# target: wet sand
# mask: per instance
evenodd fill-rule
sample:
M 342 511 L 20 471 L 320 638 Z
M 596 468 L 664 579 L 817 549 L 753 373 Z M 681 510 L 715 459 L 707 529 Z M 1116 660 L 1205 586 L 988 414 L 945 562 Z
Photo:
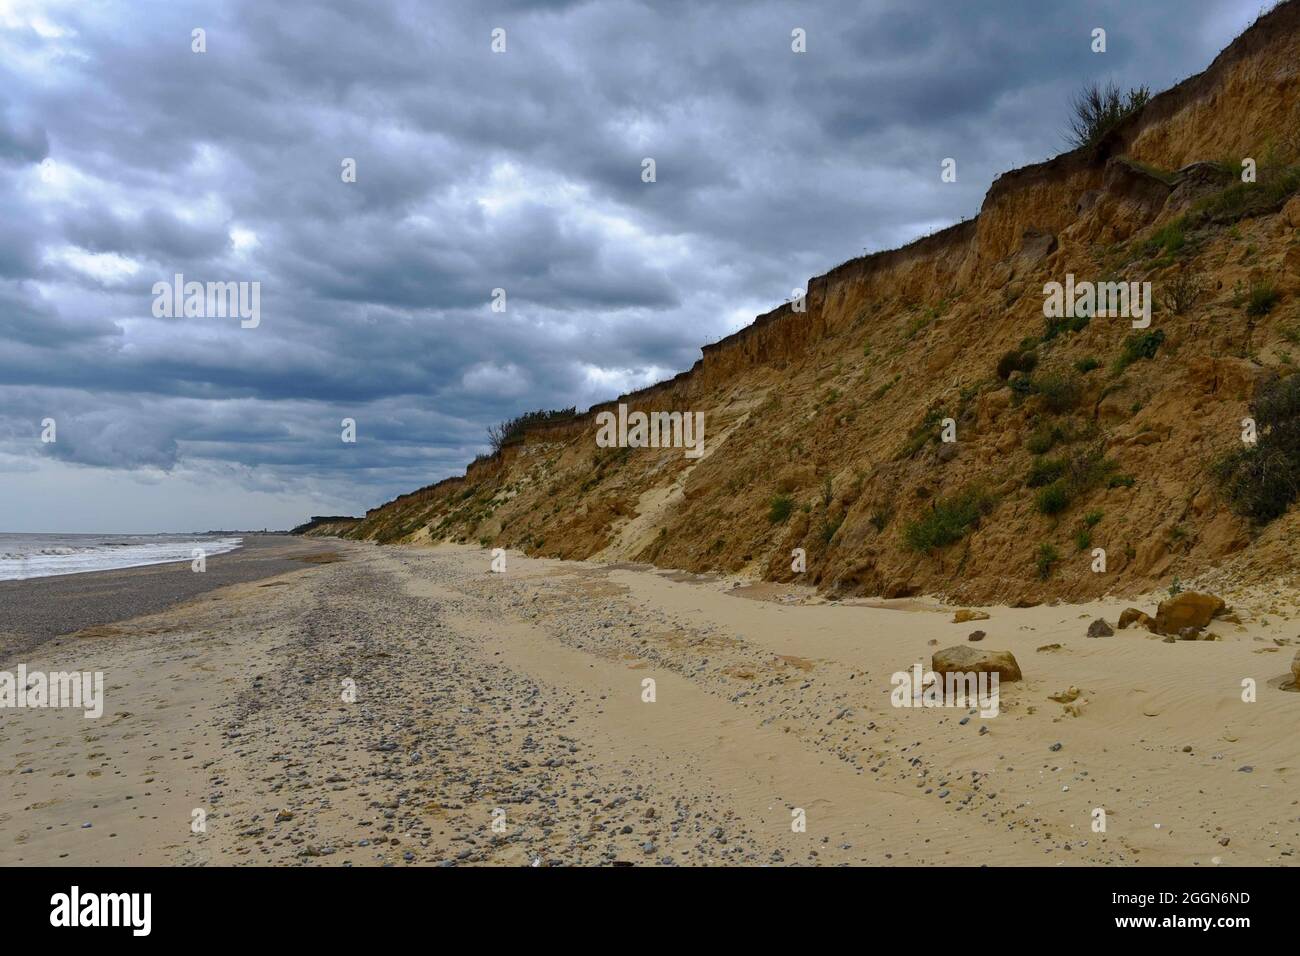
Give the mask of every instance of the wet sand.
M 327 542 L 287 535 L 244 534 L 242 547 L 232 552 L 207 557 L 204 573 L 193 572 L 189 561 L 113 570 L 0 582 L 0 662 L 8 656 L 27 653 L 53 637 L 158 612 L 218 588 L 277 575 L 304 567 L 301 558 L 334 550 Z
M 1294 734 L 1300 694 L 1287 688 L 1296 632 L 1294 595 L 1238 610 L 1242 623 L 1217 625 L 1222 641 L 1166 643 L 1131 628 L 1100 639 L 1085 636 L 1095 616 L 1114 621 L 1127 602 L 992 609 L 976 625 L 952 623 L 953 609 L 918 601 L 901 608 L 808 603 L 797 593 L 741 598 L 728 580 L 680 581 L 664 572 L 509 556 L 506 574 L 489 573 L 489 554 L 475 547 L 402 548 L 322 541 L 345 560 L 210 592 L 182 606 L 41 647 L 28 668 L 104 671 L 108 702 L 98 721 L 71 710 L 9 710 L 0 717 L 0 865 L 84 864 L 469 865 L 1177 865 L 1182 866 L 1293 865 L 1300 842 L 1300 748 Z M 989 718 L 958 708 L 906 709 L 890 706 L 891 673 L 928 660 L 934 649 L 964 642 L 975 626 L 988 633 L 979 646 L 1013 651 L 1025 680 L 1003 686 L 1000 714 Z M 1242 678 L 1258 681 L 1258 701 L 1241 700 Z M 1068 705 L 1053 699 L 1073 685 L 1080 693 Z

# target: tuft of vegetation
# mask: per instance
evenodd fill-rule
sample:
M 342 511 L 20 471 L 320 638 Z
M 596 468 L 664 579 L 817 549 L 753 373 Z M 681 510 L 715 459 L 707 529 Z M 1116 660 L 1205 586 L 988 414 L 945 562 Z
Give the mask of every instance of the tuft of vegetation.
M 1188 225 L 1186 217 L 1179 217 L 1155 232 L 1142 246 L 1142 251 L 1149 257 L 1159 256 L 1163 258 L 1173 256 L 1183 249 L 1187 240 L 1186 234 Z
M 1200 298 L 1204 291 L 1204 287 L 1200 279 L 1185 273 L 1181 273 L 1165 286 L 1161 303 L 1163 308 L 1176 315 L 1181 315 L 1187 312 Z
M 1080 332 L 1087 327 L 1091 319 L 1089 315 L 1077 315 L 1073 316 L 1045 317 L 1043 341 L 1050 341 L 1066 332 Z
M 1237 181 L 1223 190 L 1195 204 L 1190 213 L 1197 221 L 1223 225 L 1236 222 L 1242 219 L 1271 213 L 1282 207 L 1292 194 L 1300 190 L 1300 165 L 1286 166 L 1260 166 L 1257 171 L 1257 181 L 1252 183 Z
M 776 524 L 786 521 L 793 509 L 794 501 L 790 495 L 777 493 L 771 500 L 768 517 L 771 523 Z
M 1007 380 L 1013 372 L 1018 371 L 1027 374 L 1031 373 L 1037 366 L 1037 356 L 1032 348 L 1012 350 L 1005 353 L 998 362 L 996 372 L 999 379 Z
M 502 448 L 522 441 L 525 433 L 529 428 L 544 424 L 555 424 L 575 419 L 578 413 L 575 406 L 563 409 L 532 411 L 499 424 L 488 427 L 488 437 L 494 452 L 499 452 Z
M 1037 569 L 1040 580 L 1047 580 L 1050 576 L 1053 566 L 1059 561 L 1059 554 L 1054 546 L 1045 542 L 1040 544 L 1037 556 Z
M 1094 357 L 1086 357 L 1075 362 L 1074 367 L 1077 372 L 1081 374 L 1086 374 L 1100 367 L 1102 363 Z
M 1069 411 L 1077 405 L 1080 397 L 1079 383 L 1073 378 L 1057 373 L 1049 373 L 1034 379 L 1034 390 L 1042 397 L 1044 406 L 1049 413 L 1060 414 Z
M 1293 375 L 1262 386 L 1252 404 L 1251 409 L 1258 431 L 1256 443 L 1229 453 L 1215 463 L 1215 474 L 1234 511 L 1258 524 L 1265 524 L 1282 515 L 1300 496 L 1300 376 Z
M 1067 142 L 1074 148 L 1094 145 L 1127 118 L 1141 110 L 1150 99 L 1150 89 L 1145 86 L 1131 89 L 1125 94 L 1112 82 L 1103 87 L 1095 81 L 1084 85 L 1074 96 L 1071 102 L 1071 115 L 1066 135 Z
M 923 552 L 943 547 L 956 542 L 977 526 L 981 518 L 991 513 L 996 503 L 994 497 L 979 486 L 970 486 L 955 494 L 933 502 L 930 510 L 921 517 L 907 524 L 904 530 L 904 540 L 911 549 Z
M 1280 299 L 1280 295 L 1273 283 L 1265 281 L 1252 284 L 1246 302 L 1246 312 L 1249 317 L 1258 318 L 1270 313 Z
M 1079 452 L 1066 463 L 1062 474 L 1040 489 L 1035 499 L 1036 508 L 1042 514 L 1050 516 L 1062 513 L 1077 499 L 1111 477 L 1118 466 L 1114 461 L 1105 458 L 1102 446 L 1098 445 Z
M 1037 457 L 1032 464 L 1027 479 L 1028 487 L 1041 487 L 1050 484 L 1063 476 L 1067 469 L 1067 461 L 1059 458 L 1053 459 Z
M 1092 541 L 1091 531 L 1086 527 L 1081 527 L 1076 531 L 1074 541 L 1077 550 L 1081 552 L 1086 551 L 1091 547 Z
M 835 518 L 828 518 L 823 521 L 819 531 L 819 536 L 823 544 L 829 544 L 843 521 L 843 516 L 838 516 Z
M 1126 338 L 1121 353 L 1114 366 L 1114 371 L 1118 374 L 1124 370 L 1135 361 L 1153 359 L 1165 338 L 1164 330 L 1157 329 L 1133 333 Z
M 1035 499 L 1035 505 L 1038 511 L 1042 514 L 1050 516 L 1063 512 L 1070 505 L 1071 497 L 1067 483 L 1062 479 L 1058 479 L 1040 490 Z

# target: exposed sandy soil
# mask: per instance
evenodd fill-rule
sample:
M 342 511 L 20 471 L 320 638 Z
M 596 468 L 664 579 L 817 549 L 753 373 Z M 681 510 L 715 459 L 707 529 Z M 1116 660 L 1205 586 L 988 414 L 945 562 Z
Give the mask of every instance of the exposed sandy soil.
M 825 864 L 1291 865 L 1300 837 L 1298 694 L 1286 689 L 1297 634 L 1294 595 L 1268 594 L 1258 607 L 1238 606 L 1243 625 L 1215 624 L 1222 641 L 1164 643 L 1132 628 L 1096 640 L 1084 636 L 1093 617 L 1115 621 L 1124 603 L 988 610 L 989 620 L 953 625 L 953 609 L 921 598 L 875 606 L 829 603 L 804 590 L 616 566 L 509 557 L 506 574 L 491 574 L 488 552 L 473 547 L 389 548 L 342 542 L 343 561 L 213 592 L 183 607 L 42 647 L 28 669 L 104 670 L 109 703 L 99 721 L 68 710 L 5 710 L 0 718 L 0 865 L 29 864 Z M 988 634 L 976 647 L 1013 651 L 1026 680 L 1002 686 L 1001 712 L 991 719 L 957 710 L 891 707 L 889 678 L 979 628 Z M 1048 698 L 1072 685 L 1081 691 L 1076 717 Z M 1258 701 L 1240 699 L 1245 676 L 1258 681 Z M 1106 810 L 1106 833 L 1090 829 L 1097 807 Z M 644 678 L 656 681 L 656 701 L 642 701 Z M 190 831 L 195 809 L 206 812 L 206 831 Z M 796 807 L 806 813 L 806 832 L 791 831 Z M 343 701 L 345 680 L 355 681 L 355 703 Z

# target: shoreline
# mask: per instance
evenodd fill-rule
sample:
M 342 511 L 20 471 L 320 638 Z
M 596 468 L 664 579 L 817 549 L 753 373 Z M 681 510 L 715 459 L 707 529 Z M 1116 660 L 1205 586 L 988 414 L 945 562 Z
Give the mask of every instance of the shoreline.
M 199 597 L 215 589 L 278 575 L 303 568 L 302 558 L 335 550 L 328 544 L 282 534 L 245 534 L 243 544 L 235 550 L 208 556 L 204 573 L 193 572 L 189 559 L 165 563 L 0 581 L 0 662 L 10 659 L 16 654 L 29 653 L 48 641 L 92 627 L 100 627 L 159 612 Z

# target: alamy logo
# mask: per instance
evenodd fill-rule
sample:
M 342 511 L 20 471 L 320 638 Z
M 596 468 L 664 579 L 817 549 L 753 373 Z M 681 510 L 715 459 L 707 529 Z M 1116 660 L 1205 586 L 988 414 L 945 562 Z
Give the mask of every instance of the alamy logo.
M 151 931 L 151 893 L 93 893 L 81 894 L 78 886 L 74 885 L 69 893 L 54 894 L 51 898 L 50 925 L 56 927 L 130 927 L 136 937 L 148 936 Z
M 160 281 L 153 284 L 152 291 L 154 298 L 152 313 L 157 318 L 192 317 L 226 318 L 239 316 L 241 328 L 256 328 L 260 323 L 260 281 L 210 282 L 185 281 L 183 274 L 176 273 L 172 282 Z
M 1043 313 L 1046 318 L 1107 317 L 1120 317 L 1133 319 L 1132 328 L 1145 329 L 1150 325 L 1152 304 L 1151 297 L 1151 282 L 1076 282 L 1074 274 L 1066 274 L 1066 283 L 1052 282 L 1046 283 L 1043 288 L 1044 300 Z
M 997 717 L 999 710 L 999 675 L 995 672 L 950 672 L 941 675 L 931 671 L 922 672 L 922 666 L 916 663 L 910 672 L 899 671 L 892 674 L 891 704 L 895 707 L 961 707 L 978 706 L 980 716 L 987 718 Z
M 698 459 L 704 454 L 704 412 L 650 412 L 634 411 L 629 414 L 625 404 L 619 403 L 617 412 L 603 411 L 596 415 L 597 428 L 596 443 L 598 447 L 659 448 L 679 447 L 685 449 L 685 458 Z
M 102 717 L 104 704 L 103 683 L 103 672 L 29 672 L 24 664 L 19 664 L 16 672 L 0 671 L 0 708 L 61 708 L 84 709 L 87 720 Z

